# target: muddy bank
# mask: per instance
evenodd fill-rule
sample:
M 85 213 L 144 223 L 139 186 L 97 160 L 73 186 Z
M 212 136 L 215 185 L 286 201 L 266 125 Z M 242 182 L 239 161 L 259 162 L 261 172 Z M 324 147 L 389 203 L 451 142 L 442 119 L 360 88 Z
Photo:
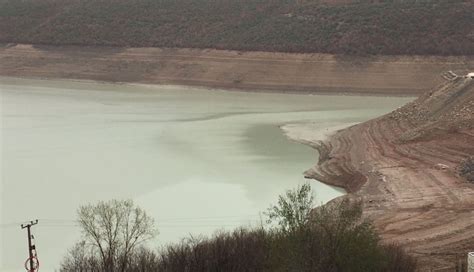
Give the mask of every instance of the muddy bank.
M 26 45 L 9 44 L 0 46 L 0 76 L 69 79 L 82 79 L 113 82 L 183 85 L 230 89 L 266 91 L 341 94 L 347 93 L 393 95 L 408 95 L 419 94 L 442 82 L 441 74 L 447 70 L 452 70 L 462 73 L 474 65 L 474 57 L 399 57 L 389 56 L 367 57 L 348 57 L 323 54 L 298 54 L 191 49 L 93 47 Z
M 420 270 L 441 269 L 435 271 L 452 271 L 458 259 L 466 260 L 467 252 L 474 251 L 474 184 L 459 175 L 459 165 L 467 158 L 474 155 L 474 80 L 461 78 L 441 85 L 424 94 L 413 102 L 384 116 L 339 131 L 323 142 L 317 141 L 310 144 L 321 152 L 318 165 L 306 172 L 306 176 L 331 184 L 345 188 L 349 193 L 346 197 L 358 199 L 363 202 L 365 215 L 373 220 L 383 239 L 387 242 L 400 243 L 412 254 L 420 258 Z
M 358 172 L 346 172 L 335 175 L 327 175 L 318 168 L 319 165 L 329 160 L 331 151 L 332 149 L 329 142 L 329 139 L 338 132 L 348 127 L 356 125 L 358 123 L 347 123 L 329 126 L 323 130 L 319 127 L 313 127 L 311 123 L 305 124 L 288 124 L 280 127 L 289 139 L 303 144 L 308 145 L 317 150 L 318 156 L 318 164 L 310 169 L 306 170 L 303 174 L 305 178 L 315 179 L 323 183 L 343 189 L 347 192 L 352 192 L 356 191 L 358 185 L 366 181 L 365 177 Z M 351 180 L 356 182 L 348 183 L 346 180 Z

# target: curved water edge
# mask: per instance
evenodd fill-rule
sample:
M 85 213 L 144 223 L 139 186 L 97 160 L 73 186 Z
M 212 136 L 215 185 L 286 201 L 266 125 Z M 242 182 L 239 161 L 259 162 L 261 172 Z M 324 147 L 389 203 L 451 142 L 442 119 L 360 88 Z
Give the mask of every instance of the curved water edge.
M 160 244 L 176 241 L 190 232 L 208 234 L 220 228 L 228 228 L 260 222 L 259 214 L 285 190 L 305 181 L 302 172 L 317 162 L 317 153 L 309 147 L 287 140 L 278 127 L 282 127 L 288 137 L 302 141 L 321 139 L 333 128 L 348 125 L 375 117 L 406 103 L 410 98 L 319 96 L 219 91 L 165 86 L 140 86 L 57 81 L 27 80 L 1 78 L 0 84 L 2 128 L 1 224 L 39 218 L 40 222 L 35 230 L 39 255 L 47 268 L 56 268 L 61 257 L 80 234 L 74 223 L 75 211 L 80 204 L 115 198 L 132 198 L 156 219 L 161 233 L 156 242 Z M 21 263 L 26 252 L 23 243 L 24 233 L 16 226 L 0 229 L 1 243 L 2 271 Z M 342 194 L 341 190 L 313 181 L 318 201 L 325 202 Z
M 347 189 L 343 186 L 338 186 L 338 182 L 329 182 L 325 179 L 320 179 L 314 174 L 318 172 L 317 165 L 322 161 L 326 160 L 328 155 L 328 147 L 326 144 L 327 140 L 334 134 L 341 130 L 360 123 L 361 122 L 353 122 L 355 123 L 333 124 L 327 124 L 324 130 L 310 123 L 306 123 L 288 124 L 280 126 L 288 139 L 304 145 L 309 146 L 314 149 L 318 156 L 318 161 L 305 171 L 303 174 L 306 179 L 314 180 L 332 187 L 339 191 L 343 194 L 347 194 Z

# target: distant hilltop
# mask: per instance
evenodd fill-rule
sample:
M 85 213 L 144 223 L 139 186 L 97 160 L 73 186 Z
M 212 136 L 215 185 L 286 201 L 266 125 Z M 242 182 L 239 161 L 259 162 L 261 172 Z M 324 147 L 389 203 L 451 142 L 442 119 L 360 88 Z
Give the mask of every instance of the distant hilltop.
M 474 1 L 436 1 L 432 0 L 420 1 L 367 1 L 335 0 L 331 1 L 285 0 L 106 0 L 91 1 L 71 0 L 0 0 L 0 42 L 37 44 L 135 47 L 208 48 L 247 51 L 291 52 L 372 55 L 474 55 Z

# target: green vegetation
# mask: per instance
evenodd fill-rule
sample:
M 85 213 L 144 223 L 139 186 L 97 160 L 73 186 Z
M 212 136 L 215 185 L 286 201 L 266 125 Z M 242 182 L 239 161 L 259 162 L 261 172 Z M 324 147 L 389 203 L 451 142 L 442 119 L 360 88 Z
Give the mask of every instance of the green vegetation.
M 362 0 L 342 5 L 323 3 L 319 1 L 257 0 L 108 0 L 92 1 L 70 0 L 0 0 L 0 42 L 66 45 L 87 45 L 141 47 L 175 47 L 227 49 L 249 51 L 314 52 L 347 54 L 392 54 L 474 55 L 474 34 L 472 30 L 474 2 L 466 0 L 437 1 L 433 0 L 419 1 L 411 0 L 407 1 L 383 0 L 376 1 Z
M 284 195 L 280 195 L 277 204 L 270 207 L 266 213 L 268 218 L 267 223 L 271 224 L 273 221 L 277 221 L 280 228 L 284 231 L 291 232 L 303 227 L 309 223 L 311 219 L 311 212 L 315 206 L 314 203 L 314 197 L 309 183 L 306 183 L 294 190 L 288 190 Z
M 163 247 L 157 252 L 143 247 L 135 247 L 131 249 L 121 270 L 130 272 L 141 271 L 263 271 L 318 271 L 325 272 L 348 271 L 373 272 L 388 271 L 415 271 L 417 262 L 396 245 L 383 245 L 370 222 L 363 219 L 361 205 L 345 200 L 311 210 L 313 199 L 309 185 L 304 185 L 281 196 L 278 203 L 269 209 L 269 218 L 279 222 L 279 227 L 268 228 L 260 227 L 252 229 L 240 228 L 230 232 L 220 232 L 209 238 L 190 238 L 176 244 Z M 86 271 L 90 272 L 109 271 L 108 263 L 100 261 L 102 255 L 94 254 L 85 242 L 80 242 L 72 249 L 61 266 L 61 271 Z M 94 221 L 89 218 L 103 218 L 103 216 L 95 217 L 88 211 L 84 217 L 82 212 L 85 208 L 95 214 L 102 213 L 91 206 L 80 208 L 80 217 L 88 218 L 87 222 Z M 102 231 L 99 236 L 109 237 L 108 233 L 116 233 L 109 227 L 116 225 L 107 223 L 97 225 Z M 118 243 L 110 243 L 112 249 Z M 89 225 L 81 223 L 83 229 Z M 107 209 L 115 211 L 121 210 L 115 208 Z M 114 220 L 104 220 L 108 222 L 117 222 Z M 101 219 L 96 222 L 105 222 Z

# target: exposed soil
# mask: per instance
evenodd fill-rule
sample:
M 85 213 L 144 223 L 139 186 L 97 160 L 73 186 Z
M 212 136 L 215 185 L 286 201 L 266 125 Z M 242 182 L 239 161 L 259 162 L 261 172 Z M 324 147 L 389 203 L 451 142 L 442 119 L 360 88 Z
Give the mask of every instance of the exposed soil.
M 324 54 L 299 54 L 190 49 L 134 48 L 24 45 L 9 44 L 0 46 L 0 75 L 18 77 L 62 78 L 67 79 L 83 79 L 114 82 L 191 85 L 217 88 L 264 91 L 322 93 L 341 94 L 348 93 L 394 95 L 419 94 L 444 81 L 440 74 L 450 69 L 463 74 L 474 65 L 474 56 L 466 57 L 399 57 L 389 56 L 367 57 L 339 56 Z
M 400 243 L 413 255 L 420 257 L 420 271 L 452 271 L 457 258 L 467 259 L 467 252 L 474 251 L 474 184 L 460 175 L 459 167 L 468 158 L 474 154 L 474 79 L 458 78 L 443 84 L 424 94 L 415 101 L 382 117 L 341 130 L 325 142 L 313 144 L 321 153 L 319 164 L 306 172 L 306 176 L 331 184 L 344 187 L 350 192 L 346 197 L 361 199 L 364 206 L 365 214 L 373 220 L 385 241 Z

